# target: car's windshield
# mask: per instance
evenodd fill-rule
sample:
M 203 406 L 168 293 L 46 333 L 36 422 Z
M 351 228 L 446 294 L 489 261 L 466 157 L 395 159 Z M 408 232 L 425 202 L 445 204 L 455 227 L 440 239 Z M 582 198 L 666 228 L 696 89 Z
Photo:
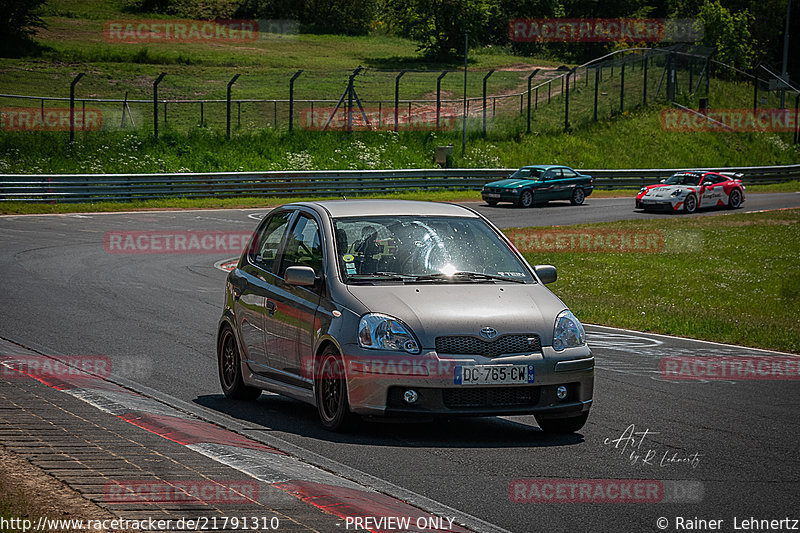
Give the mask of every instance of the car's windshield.
M 676 173 L 666 180 L 665 184 L 674 185 L 697 185 L 702 177 L 700 174 L 692 173 Z
M 521 168 L 512 174 L 510 177 L 514 179 L 525 179 L 536 180 L 540 179 L 543 172 L 541 169 L 533 168 Z
M 483 220 L 475 218 L 423 216 L 381 216 L 334 219 L 338 263 L 346 282 L 380 282 L 395 281 L 412 282 L 433 281 L 492 281 L 495 277 L 520 282 L 532 282 L 533 278 L 526 267 L 513 252 Z

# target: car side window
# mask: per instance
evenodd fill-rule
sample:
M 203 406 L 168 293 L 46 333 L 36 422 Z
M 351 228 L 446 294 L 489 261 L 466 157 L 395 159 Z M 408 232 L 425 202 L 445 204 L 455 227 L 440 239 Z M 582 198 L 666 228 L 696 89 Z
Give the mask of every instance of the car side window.
M 272 272 L 274 267 L 276 258 L 284 235 L 293 212 L 291 211 L 285 211 L 277 214 L 271 217 L 262 227 L 252 244 L 250 250 L 250 257 L 251 261 L 267 271 Z
M 567 168 L 562 168 L 564 169 L 560 169 L 562 173 L 562 177 L 565 178 L 572 178 L 577 176 L 576 172 L 572 170 Z
M 281 263 L 280 269 L 282 277 L 289 266 L 310 266 L 319 276 L 322 272 L 322 246 L 319 226 L 313 218 L 300 214 L 287 238 L 287 242 Z
M 724 176 L 718 175 L 711 175 L 706 177 L 706 180 L 710 179 L 713 183 L 717 184 L 720 183 L 724 183 L 728 181 L 728 178 Z
M 548 173 L 549 175 L 549 179 L 561 179 L 562 177 L 562 169 L 551 169 Z

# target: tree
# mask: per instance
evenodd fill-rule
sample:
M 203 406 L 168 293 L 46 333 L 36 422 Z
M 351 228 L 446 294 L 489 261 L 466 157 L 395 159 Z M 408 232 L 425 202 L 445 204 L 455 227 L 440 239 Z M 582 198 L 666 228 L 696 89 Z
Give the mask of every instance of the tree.
M 719 0 L 705 0 L 699 9 L 698 18 L 703 22 L 704 28 L 703 45 L 717 48 L 717 60 L 742 69 L 749 69 L 752 65 L 754 54 L 750 29 L 754 19 L 748 10 L 733 13 L 721 5 Z
M 4 40 L 11 41 L 19 41 L 28 39 L 35 32 L 36 28 L 43 27 L 44 23 L 38 16 L 38 10 L 47 0 L 3 0 L 4 7 L 0 10 L 0 35 L 2 35 Z
M 470 31 L 470 43 L 485 44 L 490 40 L 489 22 L 496 4 L 487 0 L 388 0 L 387 7 L 393 23 L 403 35 L 417 41 L 419 50 L 426 56 L 441 59 L 458 54 L 464 49 L 464 33 Z

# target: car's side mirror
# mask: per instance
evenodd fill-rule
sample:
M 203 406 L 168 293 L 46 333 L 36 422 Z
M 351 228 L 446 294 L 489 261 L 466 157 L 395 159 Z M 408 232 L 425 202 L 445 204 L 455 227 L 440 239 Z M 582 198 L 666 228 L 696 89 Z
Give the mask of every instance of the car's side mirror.
M 299 286 L 314 286 L 316 279 L 316 274 L 313 268 L 306 266 L 289 266 L 284 273 L 284 278 L 287 284 Z
M 536 274 L 543 284 L 547 284 L 555 282 L 557 279 L 557 271 L 555 266 L 549 265 L 537 265 L 533 267 Z

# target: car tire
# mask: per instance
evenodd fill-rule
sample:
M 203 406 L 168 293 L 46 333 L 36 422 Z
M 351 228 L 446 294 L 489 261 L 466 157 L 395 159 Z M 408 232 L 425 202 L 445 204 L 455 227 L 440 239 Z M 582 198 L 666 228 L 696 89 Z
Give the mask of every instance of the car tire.
M 572 205 L 583 205 L 585 198 L 585 191 L 579 187 L 574 189 L 571 196 L 570 201 Z
M 684 201 L 683 209 L 685 213 L 689 214 L 694 213 L 697 209 L 697 197 L 693 194 L 689 194 Z
M 527 208 L 531 207 L 533 204 L 533 195 L 532 190 L 526 189 L 521 192 L 519 200 L 517 202 L 517 206 Z
M 741 207 L 742 199 L 742 192 L 738 189 L 733 189 L 729 195 L 729 199 L 728 208 L 731 209 L 736 209 Z
M 227 398 L 239 400 L 255 400 L 261 395 L 261 389 L 245 385 L 241 371 L 241 360 L 236 339 L 231 327 L 227 325 L 222 329 L 218 338 L 218 365 L 220 382 L 223 392 Z
M 486 203 L 491 207 L 497 206 L 498 202 L 497 200 L 486 200 Z
M 537 416 L 535 417 L 538 424 L 544 433 L 567 434 L 577 432 L 583 427 L 587 420 L 589 413 L 585 412 L 578 416 L 565 418 L 541 418 Z
M 334 347 L 328 346 L 318 358 L 318 374 L 315 378 L 315 393 L 316 403 L 320 420 L 323 427 L 328 430 L 337 432 L 345 430 L 351 423 L 353 416 L 350 410 L 348 399 L 347 383 L 344 364 L 341 357 Z

